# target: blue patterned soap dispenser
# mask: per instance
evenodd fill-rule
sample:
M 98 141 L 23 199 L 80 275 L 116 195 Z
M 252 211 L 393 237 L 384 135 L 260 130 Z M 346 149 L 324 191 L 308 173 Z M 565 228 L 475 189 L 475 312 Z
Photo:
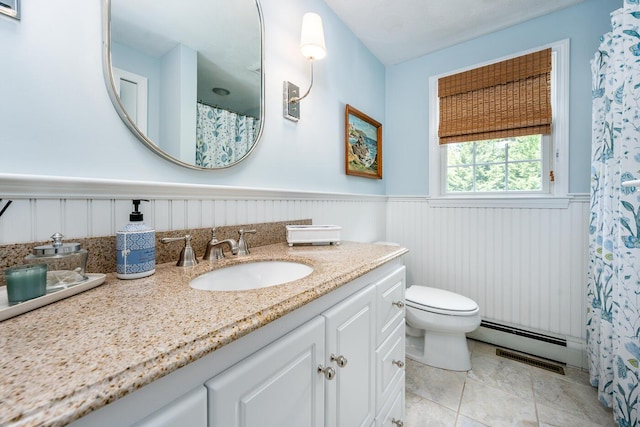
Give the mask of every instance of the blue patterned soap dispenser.
M 155 231 L 143 223 L 143 214 L 138 210 L 141 200 L 133 200 L 134 211 L 130 215 L 130 222 L 121 230 L 116 233 L 116 245 L 117 277 L 121 279 L 135 279 L 149 276 L 155 273 Z

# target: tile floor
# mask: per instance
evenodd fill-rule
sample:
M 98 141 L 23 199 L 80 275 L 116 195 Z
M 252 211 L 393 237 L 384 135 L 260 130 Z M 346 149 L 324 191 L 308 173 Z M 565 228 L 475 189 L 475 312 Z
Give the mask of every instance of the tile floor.
M 611 410 L 604 408 L 597 399 L 596 389 L 590 386 L 588 373 L 571 367 L 565 367 L 565 376 L 497 356 L 496 347 L 480 342 L 468 340 L 472 361 L 472 370 L 468 372 L 456 372 L 434 368 L 407 359 L 406 372 L 406 402 L 405 427 L 441 426 L 445 427 L 556 426 L 568 427 L 615 426 Z

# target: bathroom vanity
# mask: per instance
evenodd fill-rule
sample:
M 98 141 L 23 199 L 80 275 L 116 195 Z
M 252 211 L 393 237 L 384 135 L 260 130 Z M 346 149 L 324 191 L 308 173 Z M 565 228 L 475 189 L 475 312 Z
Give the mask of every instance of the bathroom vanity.
M 279 425 L 312 426 L 401 426 L 404 409 L 404 305 L 405 271 L 400 258 L 407 250 L 401 247 L 344 242 L 339 246 L 311 246 L 289 247 L 285 243 L 254 248 L 247 258 L 228 257 L 215 263 L 204 262 L 187 269 L 161 264 L 153 277 L 123 282 L 109 275 L 104 286 L 0 323 L 2 377 L 0 381 L 0 425 L 97 425 L 184 426 L 258 426 Z M 264 260 L 288 260 L 307 264 L 315 270 L 303 279 L 272 287 L 243 291 L 205 291 L 190 288 L 188 281 L 210 270 L 238 263 Z

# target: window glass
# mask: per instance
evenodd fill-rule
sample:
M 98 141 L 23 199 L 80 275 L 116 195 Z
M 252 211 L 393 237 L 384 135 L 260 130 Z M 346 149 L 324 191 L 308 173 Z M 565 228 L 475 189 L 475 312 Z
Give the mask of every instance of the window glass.
M 538 192 L 543 191 L 543 171 L 544 151 L 542 134 L 510 138 L 449 144 L 445 145 L 446 155 L 446 193 L 475 192 L 515 192 L 519 191 Z

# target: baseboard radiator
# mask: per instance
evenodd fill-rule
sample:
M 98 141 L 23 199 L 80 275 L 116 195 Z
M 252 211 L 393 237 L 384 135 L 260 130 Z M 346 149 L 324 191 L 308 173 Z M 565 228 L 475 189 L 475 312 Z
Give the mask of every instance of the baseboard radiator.
M 472 332 L 467 334 L 467 337 L 473 339 L 539 357 L 581 368 L 585 366 L 584 361 L 584 345 L 578 340 L 568 340 L 567 337 L 555 336 L 486 320 L 482 320 L 479 328 Z

